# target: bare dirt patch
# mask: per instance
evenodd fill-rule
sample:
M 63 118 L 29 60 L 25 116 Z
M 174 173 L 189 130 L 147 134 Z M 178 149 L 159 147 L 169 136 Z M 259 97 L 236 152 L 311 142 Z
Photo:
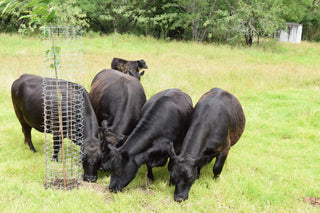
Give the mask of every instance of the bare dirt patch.
M 151 195 L 156 193 L 153 191 L 153 190 L 145 188 L 139 188 L 141 189 L 136 189 L 139 193 L 146 194 L 150 194 Z
M 87 181 L 80 181 L 80 188 L 88 189 L 92 189 L 99 192 L 108 192 L 107 188 L 104 186 L 99 184 L 86 182 Z
M 304 197 L 304 201 L 307 203 L 309 203 L 313 206 L 316 207 L 320 207 L 320 197 Z
M 110 193 L 107 186 L 95 183 L 91 183 L 84 181 L 80 181 L 79 189 L 80 188 L 87 190 L 92 190 L 94 192 L 99 192 L 104 194 L 105 198 L 105 202 L 108 203 L 112 202 L 114 201 L 112 193 Z

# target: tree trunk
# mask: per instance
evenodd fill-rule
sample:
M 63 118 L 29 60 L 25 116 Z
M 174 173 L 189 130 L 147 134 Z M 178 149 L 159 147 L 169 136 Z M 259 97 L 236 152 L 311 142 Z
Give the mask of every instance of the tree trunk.
M 133 20 L 133 15 L 135 14 L 135 10 L 133 10 L 130 15 L 129 14 L 128 20 L 126 24 L 126 29 L 130 28 L 129 27 L 129 25 Z M 139 1 L 138 0 L 134 6 L 134 8 L 137 8 L 137 6 L 140 2 L 140 0 Z
M 114 28 L 114 32 L 116 35 L 117 31 L 117 26 L 116 21 L 113 22 Z
M 133 11 L 128 18 L 128 20 L 126 24 L 126 29 L 130 29 L 129 28 L 130 23 L 133 21 L 133 14 L 134 14 L 138 15 L 136 14 L 138 13 Z M 148 6 L 154 2 L 154 0 L 148 0 L 144 5 L 143 7 L 142 5 L 142 10 L 145 10 Z M 137 19 L 135 19 L 135 21 L 132 27 L 131 26 L 131 30 L 132 32 L 135 28 L 137 23 Z M 139 1 L 135 4 L 135 8 L 139 6 L 137 5 L 141 2 Z
M 210 11 L 208 19 L 209 20 L 211 19 L 213 14 L 214 14 L 214 9 L 216 5 L 217 1 L 218 0 L 213 0 L 215 1 L 211 4 L 210 9 Z M 208 24 L 203 31 L 200 39 L 200 42 L 203 42 L 204 39 L 207 33 Z
M 192 23 L 192 29 L 193 39 L 196 41 L 198 41 L 198 36 L 197 38 L 198 33 L 196 24 L 196 20 L 193 20 Z M 195 2 L 194 0 L 191 6 L 192 15 L 193 14 L 195 14 L 196 7 Z
M 252 46 L 253 40 L 251 33 L 247 34 L 245 34 L 246 45 L 250 47 Z

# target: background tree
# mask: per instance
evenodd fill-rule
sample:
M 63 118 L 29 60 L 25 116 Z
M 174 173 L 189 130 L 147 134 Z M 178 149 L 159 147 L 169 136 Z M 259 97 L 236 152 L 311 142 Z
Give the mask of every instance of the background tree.
M 303 23 L 303 39 L 320 41 L 320 15 L 319 0 L 267 0 L 263 1 L 253 0 L 226 0 L 222 1 L 214 0 L 121 0 L 117 1 L 109 0 L 6 0 L 0 1 L 0 11 L 6 11 L 0 18 L 0 28 L 2 32 L 16 31 L 22 28 L 31 31 L 37 28 L 42 21 L 32 17 L 32 11 L 36 12 L 40 18 L 46 16 L 46 13 L 54 10 L 57 13 L 53 21 L 57 24 L 69 24 L 83 26 L 85 30 L 95 31 L 104 34 L 115 33 L 129 33 L 139 35 L 150 35 L 157 38 L 192 40 L 200 42 L 223 42 L 231 43 L 244 41 L 250 47 L 256 40 L 259 45 L 261 37 L 271 37 L 275 31 L 284 27 L 286 22 Z M 46 9 L 42 11 L 39 5 Z M 29 20 L 33 20 L 32 24 Z
M 281 16 L 281 12 L 283 11 L 283 7 L 280 0 L 267 0 L 263 2 L 256 0 L 239 0 L 236 7 L 234 11 L 229 19 L 229 25 L 234 32 L 238 35 L 239 34 L 244 36 L 245 40 L 247 46 L 251 46 L 254 38 L 257 38 L 257 44 L 259 45 L 261 35 L 262 36 L 269 37 L 273 35 L 277 31 L 285 26 L 285 20 Z
M 1 14 L 2 17 L 7 17 L 13 14 L 19 14 L 19 29 L 25 31 L 26 29 L 32 31 L 38 27 L 54 21 L 55 13 L 54 6 L 54 2 L 51 0 L 5 0 L 0 2 L 0 5 L 4 7 Z
M 175 6 L 180 10 L 174 25 L 175 27 L 180 26 L 186 30 L 185 33 L 188 33 L 187 29 L 191 28 L 192 38 L 193 40 L 201 42 L 205 39 L 208 34 L 208 27 L 214 22 L 213 15 L 216 9 L 217 0 L 177 0 Z M 184 36 L 188 38 L 190 36 Z
M 307 40 L 316 41 L 320 42 L 320 0 L 314 0 L 311 6 L 309 6 L 307 11 L 304 15 L 303 19 L 301 23 L 303 24 L 303 34 L 302 32 L 303 39 Z
M 4 13 L 1 12 L 5 10 L 7 6 L 3 0 L 1 3 L 0 1 L 0 14 L 2 13 L 2 15 L 0 17 L 0 32 L 17 32 L 21 25 L 25 25 L 26 23 L 26 21 L 25 20 L 21 20 L 19 19 L 22 14 L 23 16 L 23 13 L 20 13 L 19 10 L 13 10 L 9 12 Z
M 89 27 L 86 18 L 87 17 L 80 6 L 76 4 L 76 0 L 60 0 L 56 3 L 55 8 L 55 19 L 54 21 L 56 25 L 60 26 L 69 25 L 83 27 Z
M 309 11 L 308 12 L 308 8 L 312 7 L 313 1 L 315 0 L 302 0 L 304 1 L 298 0 L 282 0 L 282 2 L 284 6 L 284 10 L 282 14 L 284 18 L 287 22 L 301 23 Z

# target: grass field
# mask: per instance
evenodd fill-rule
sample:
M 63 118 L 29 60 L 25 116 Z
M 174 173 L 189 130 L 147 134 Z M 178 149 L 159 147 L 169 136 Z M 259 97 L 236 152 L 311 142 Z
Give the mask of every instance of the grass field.
M 0 212 L 320 212 L 320 208 L 304 201 L 305 197 L 320 197 L 320 43 L 284 44 L 280 43 L 265 49 L 255 48 L 234 48 L 223 45 L 207 45 L 194 43 L 157 41 L 151 38 L 142 38 L 125 35 L 90 38 L 83 38 L 84 68 L 80 74 L 85 79 L 81 83 L 89 90 L 89 85 L 95 74 L 104 68 L 110 68 L 112 57 L 119 57 L 131 60 L 145 59 L 149 68 L 141 80 L 148 98 L 160 91 L 170 88 L 179 88 L 190 95 L 195 105 L 202 94 L 214 87 L 219 87 L 232 93 L 239 99 L 245 111 L 247 123 L 245 131 L 239 142 L 231 149 L 220 178 L 215 182 L 212 178 L 213 161 L 201 170 L 201 176 L 192 187 L 187 201 L 180 203 L 173 202 L 174 187 L 168 187 L 169 175 L 166 167 L 154 169 L 155 181 L 151 183 L 147 181 L 145 165 L 141 167 L 136 178 L 128 185 L 122 193 L 112 194 L 107 190 L 110 176 L 100 173 L 97 183 L 91 184 L 85 183 L 78 189 L 67 191 L 47 189 L 43 188 L 45 172 L 45 157 L 43 139 L 43 134 L 33 130 L 32 134 L 34 145 L 38 152 L 34 154 L 23 141 L 23 136 L 20 125 L 13 111 L 10 94 L 10 88 L 13 81 L 24 73 L 42 75 L 41 53 L 42 45 L 40 38 L 22 38 L 16 35 L 0 34 L 0 106 Z

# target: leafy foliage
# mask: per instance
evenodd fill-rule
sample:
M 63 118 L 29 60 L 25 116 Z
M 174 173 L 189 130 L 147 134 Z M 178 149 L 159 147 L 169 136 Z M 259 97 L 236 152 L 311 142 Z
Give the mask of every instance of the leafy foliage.
M 320 15 L 319 0 L 274 0 L 259 1 L 255 0 L 227 0 L 223 1 L 213 0 L 123 0 L 116 1 L 110 0 L 25 0 L 2 0 L 0 4 L 0 10 L 3 11 L 0 19 L 2 31 L 8 31 L 20 28 L 31 30 L 35 29 L 45 22 L 51 22 L 61 25 L 78 25 L 89 31 L 105 33 L 131 33 L 139 35 L 150 35 L 157 38 L 192 40 L 200 42 L 209 42 L 240 43 L 244 41 L 249 47 L 255 41 L 259 44 L 261 37 L 271 37 L 276 30 L 283 28 L 286 22 L 295 22 L 304 24 L 303 39 L 314 40 L 320 40 Z
M 262 2 L 257 0 L 253 0 L 247 1 L 240 0 L 232 18 L 231 25 L 233 27 L 234 31 L 244 35 L 247 46 L 251 46 L 253 42 L 253 38 L 256 37 L 258 45 L 260 36 L 265 36 L 269 37 L 279 29 L 284 27 L 285 21 L 281 19 L 280 15 L 283 10 L 281 2 L 277 0 L 275 1 L 266 1 Z
M 87 27 L 89 26 L 87 22 L 87 16 L 83 11 L 81 7 L 80 7 L 76 4 L 76 0 L 68 0 L 64 1 L 60 0 L 56 5 L 55 10 L 55 24 L 59 26 L 69 25 L 83 27 Z

